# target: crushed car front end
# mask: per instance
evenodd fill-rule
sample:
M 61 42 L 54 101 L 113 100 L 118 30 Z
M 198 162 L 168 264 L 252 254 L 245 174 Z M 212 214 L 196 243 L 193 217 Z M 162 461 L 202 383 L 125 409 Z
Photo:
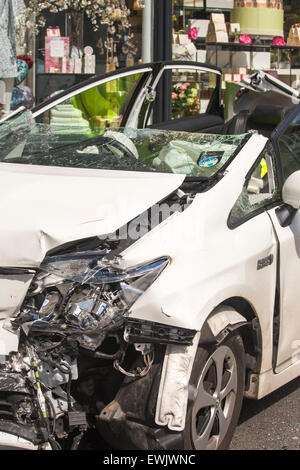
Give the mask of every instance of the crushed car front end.
M 188 316 L 180 306 L 189 293 L 179 299 L 177 289 L 187 287 L 196 294 L 200 278 L 189 273 L 189 265 L 195 274 L 203 256 L 203 247 L 194 244 L 197 234 L 198 213 L 209 203 L 208 190 L 221 181 L 228 165 L 242 149 L 246 153 L 249 136 L 198 135 L 152 130 L 102 130 L 92 135 L 72 136 L 22 118 L 16 125 L 9 124 L 0 134 L 1 194 L 5 200 L 1 210 L 3 226 L 0 235 L 0 446 L 45 449 L 89 449 L 102 447 L 125 449 L 172 449 L 185 447 L 182 441 L 188 397 L 188 384 L 199 339 L 200 322 L 195 321 L 198 309 L 191 295 Z
M 131 425 L 142 426 L 147 430 L 143 439 L 148 435 L 149 417 L 155 408 L 165 343 L 189 344 L 193 339 L 195 332 L 180 328 L 169 328 L 165 325 L 129 321 L 127 313 L 131 306 L 168 266 L 170 259 L 166 256 L 135 266 L 126 267 L 119 257 L 107 258 L 110 250 L 104 249 L 100 251 L 65 254 L 47 257 L 33 277 L 30 287 L 18 314 L 11 319 L 2 320 L 2 352 L 0 366 L 0 432 L 22 438 L 40 448 L 49 445 L 54 449 L 65 448 L 77 448 L 80 444 L 87 449 L 96 438 L 92 435 L 98 429 L 107 442 L 106 422 L 111 422 L 112 409 L 119 403 L 118 396 L 132 407 Z M 141 395 L 146 405 L 145 393 L 153 403 L 149 410 L 141 410 Z M 136 437 L 127 431 L 124 436 L 131 436 L 133 447 Z M 136 442 L 137 448 L 148 448 L 145 443 Z M 130 444 L 124 441 L 125 449 Z

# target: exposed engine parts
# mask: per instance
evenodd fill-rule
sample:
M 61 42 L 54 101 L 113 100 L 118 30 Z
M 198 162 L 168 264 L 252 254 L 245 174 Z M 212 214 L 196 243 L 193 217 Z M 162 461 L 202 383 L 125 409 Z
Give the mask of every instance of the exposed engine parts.
M 110 249 L 61 254 L 46 258 L 34 278 L 26 298 L 17 316 L 6 322 L 5 328 L 19 336 L 19 349 L 0 359 L 0 431 L 19 436 L 39 448 L 66 449 L 89 448 L 91 444 L 91 433 L 96 433 L 99 440 L 99 416 L 115 397 L 125 379 L 136 381 L 146 377 L 153 366 L 157 350 L 163 343 L 190 344 L 194 335 L 192 331 L 146 322 L 131 321 L 128 317 L 130 307 L 161 273 L 170 262 L 168 256 L 156 259 L 142 265 L 127 266 L 120 256 L 111 255 Z M 162 361 L 154 367 L 158 371 L 162 366 Z
M 12 433 L 29 440 L 40 447 L 49 442 L 52 449 L 69 448 L 74 449 L 78 447 L 85 433 L 89 430 L 95 430 L 95 418 L 113 398 L 125 376 L 137 378 L 145 376 L 151 368 L 154 358 L 154 349 L 152 345 L 142 345 L 147 347 L 140 350 L 122 340 L 121 332 L 108 334 L 106 338 L 102 338 L 101 346 L 94 351 L 84 348 L 84 343 L 73 339 L 72 335 L 64 336 L 54 328 L 39 335 L 33 327 L 33 333 L 25 334 L 23 329 L 20 334 L 20 352 L 11 354 L 0 366 L 0 430 Z M 131 363 L 140 356 L 141 360 L 137 367 L 131 369 Z M 74 337 L 78 338 L 78 331 Z

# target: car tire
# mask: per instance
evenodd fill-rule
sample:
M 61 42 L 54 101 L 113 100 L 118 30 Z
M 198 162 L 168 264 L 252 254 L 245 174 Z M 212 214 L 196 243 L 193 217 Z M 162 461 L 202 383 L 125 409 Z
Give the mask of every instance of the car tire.
M 238 332 L 234 332 L 224 340 L 221 344 L 210 347 L 198 347 L 192 371 L 189 387 L 189 399 L 185 429 L 183 434 L 185 450 L 223 450 L 228 448 L 237 425 L 242 405 L 245 382 L 245 355 L 243 341 Z

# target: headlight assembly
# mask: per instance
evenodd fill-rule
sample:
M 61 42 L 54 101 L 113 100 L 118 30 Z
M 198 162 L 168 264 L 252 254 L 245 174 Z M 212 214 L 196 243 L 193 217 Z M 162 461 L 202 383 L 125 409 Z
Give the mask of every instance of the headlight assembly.
M 122 258 L 114 258 L 110 260 L 104 257 L 109 253 L 105 250 L 95 252 L 86 252 L 81 254 L 69 255 L 65 255 L 54 257 L 47 257 L 40 267 L 40 270 L 64 279 L 82 284 L 88 284 L 96 286 L 113 283 L 122 282 L 128 282 L 140 278 L 147 278 L 147 282 L 145 282 L 145 288 L 149 287 L 169 263 L 170 257 L 163 257 L 132 267 L 127 267 Z
M 95 252 L 87 252 L 50 257 L 46 258 L 42 264 L 33 282 L 34 294 L 42 295 L 43 300 L 38 308 L 34 309 L 27 305 L 25 309 L 28 318 L 28 313 L 33 312 L 37 319 L 30 324 L 30 331 L 31 335 L 49 334 L 65 336 L 71 336 L 79 342 L 82 347 L 92 350 L 97 349 L 102 342 L 108 331 L 119 328 L 124 323 L 128 310 L 158 277 L 170 262 L 170 258 L 166 256 L 152 260 L 148 262 L 128 267 L 122 258 L 108 259 L 106 250 Z

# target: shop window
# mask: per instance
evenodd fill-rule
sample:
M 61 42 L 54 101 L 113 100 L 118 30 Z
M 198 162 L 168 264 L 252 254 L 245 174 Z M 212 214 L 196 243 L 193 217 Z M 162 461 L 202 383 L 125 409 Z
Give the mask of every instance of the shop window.
M 172 85 L 171 108 L 171 118 L 174 119 L 182 118 L 204 113 L 207 111 L 208 106 L 216 87 L 216 74 L 209 72 L 204 72 L 197 70 L 177 69 L 173 69 L 172 74 Z
M 88 15 L 76 10 L 60 11 L 56 13 L 47 9 L 43 10 L 43 16 L 45 20 L 45 26 L 40 25 L 35 43 L 36 54 L 35 69 L 37 75 L 35 91 L 36 104 L 40 103 L 62 89 L 85 80 L 88 76 L 99 75 L 139 63 L 142 55 L 142 25 L 143 11 L 136 2 L 128 1 L 128 8 L 125 22 L 119 8 L 111 8 L 110 20 L 101 22 L 96 25 L 92 23 Z M 52 38 L 57 44 L 64 40 L 65 44 L 63 52 L 57 48 L 55 52 L 52 44 Z M 102 2 L 107 4 L 109 9 L 108 2 Z
M 100 129 L 108 127 L 119 127 L 121 123 L 124 114 L 136 88 L 144 76 L 144 73 L 136 73 L 136 74 L 119 77 L 95 86 L 67 98 L 39 116 L 36 121 L 43 124 L 49 124 L 54 127 L 60 128 L 64 126 L 81 131 L 87 131 Z
M 231 211 L 228 222 L 229 226 L 233 227 L 248 219 L 258 211 L 263 209 L 273 202 L 279 199 L 279 193 L 275 178 L 275 174 L 273 161 L 273 149 L 269 143 L 258 161 L 254 169 L 246 180 L 245 184 L 241 193 Z

